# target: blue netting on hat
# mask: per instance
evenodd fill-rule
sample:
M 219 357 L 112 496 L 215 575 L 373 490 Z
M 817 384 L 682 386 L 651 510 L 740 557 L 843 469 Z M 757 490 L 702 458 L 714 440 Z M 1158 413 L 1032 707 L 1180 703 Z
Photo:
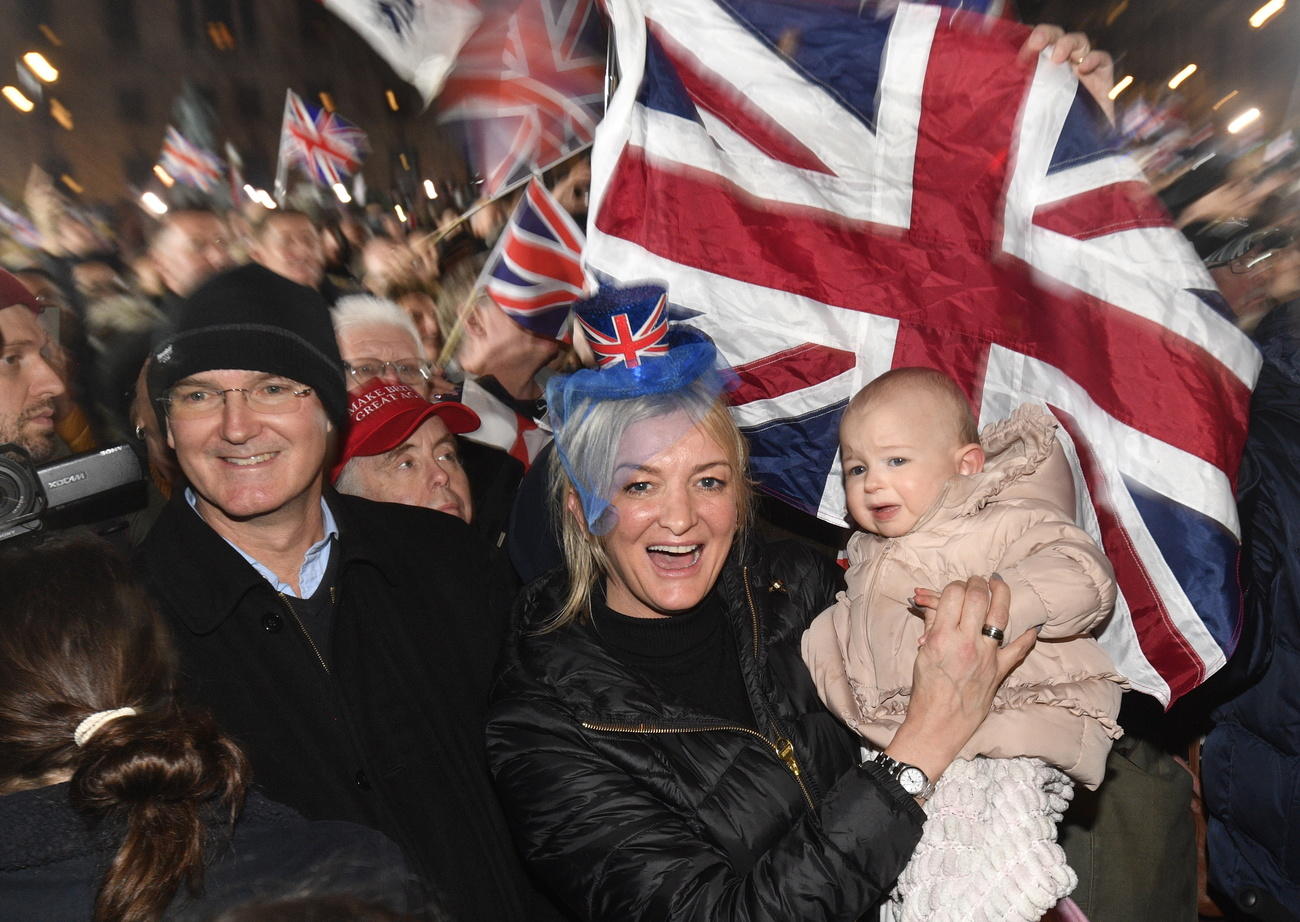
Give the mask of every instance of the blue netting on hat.
M 617 520 L 610 501 L 626 472 L 664 452 L 703 418 L 734 380 L 734 373 L 720 365 L 717 350 L 708 338 L 690 327 L 672 326 L 667 334 L 668 352 L 636 366 L 619 365 L 600 369 L 588 369 L 551 379 L 547 388 L 547 404 L 558 456 L 579 497 L 589 530 L 596 535 L 608 534 Z M 639 425 L 655 419 L 655 426 Z

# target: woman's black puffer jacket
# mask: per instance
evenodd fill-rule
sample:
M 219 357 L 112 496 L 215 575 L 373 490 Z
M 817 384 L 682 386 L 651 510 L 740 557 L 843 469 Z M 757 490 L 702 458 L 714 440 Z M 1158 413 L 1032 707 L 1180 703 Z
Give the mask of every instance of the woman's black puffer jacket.
M 566 577 L 559 571 L 529 587 L 518 602 L 515 629 L 495 691 L 487 732 L 490 765 L 517 844 L 533 876 L 575 916 L 584 920 L 826 922 L 863 918 L 894 881 L 918 842 L 924 814 L 914 801 L 874 766 L 857 767 L 858 741 L 824 709 L 800 657 L 800 638 L 811 619 L 832 602 L 841 581 L 833 565 L 790 541 L 731 557 L 717 582 L 739 646 L 741 670 L 762 733 L 740 728 L 674 700 L 607 653 L 589 624 L 574 624 L 546 634 L 536 632 L 560 607 Z

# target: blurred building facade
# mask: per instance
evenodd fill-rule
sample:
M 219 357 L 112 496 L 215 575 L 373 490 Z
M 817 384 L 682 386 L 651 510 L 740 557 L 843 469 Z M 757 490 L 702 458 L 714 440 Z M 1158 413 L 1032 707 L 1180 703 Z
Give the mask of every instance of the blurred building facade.
M 218 148 L 229 140 L 243 157 L 245 175 L 255 186 L 271 187 L 286 88 L 292 88 L 311 104 L 330 106 L 368 132 L 373 150 L 363 170 L 367 188 L 386 200 L 394 190 L 411 199 L 421 193 L 424 178 L 455 187 L 467 181 L 458 145 L 439 128 L 432 113 L 422 113 L 419 97 L 353 32 L 315 0 L 0 0 L 0 60 L 16 62 L 27 51 L 38 50 L 60 71 L 56 83 L 20 85 L 6 66 L 0 84 L 13 82 L 37 104 L 28 114 L 0 103 L 0 195 L 18 202 L 31 164 L 42 166 L 57 181 L 89 202 L 113 202 L 158 186 L 153 174 L 167 124 L 175 122 L 174 103 L 186 80 L 210 107 Z

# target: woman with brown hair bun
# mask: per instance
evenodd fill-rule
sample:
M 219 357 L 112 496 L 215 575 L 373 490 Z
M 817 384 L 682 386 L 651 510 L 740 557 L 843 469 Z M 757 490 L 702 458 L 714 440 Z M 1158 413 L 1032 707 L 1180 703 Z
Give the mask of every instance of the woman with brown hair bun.
M 176 664 L 166 631 L 146 595 L 110 546 L 89 536 L 57 534 L 20 539 L 0 546 L 0 918 L 144 922 L 164 918 L 204 918 L 248 900 L 292 893 L 348 893 L 405 909 L 408 874 L 398 849 L 380 834 L 345 823 L 306 821 L 289 809 L 250 792 L 246 756 L 206 713 L 185 708 L 175 698 Z

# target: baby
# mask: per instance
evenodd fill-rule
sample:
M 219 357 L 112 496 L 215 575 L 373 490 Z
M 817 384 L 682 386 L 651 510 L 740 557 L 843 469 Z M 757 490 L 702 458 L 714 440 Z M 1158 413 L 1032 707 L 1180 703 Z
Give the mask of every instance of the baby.
M 1089 632 L 1103 623 L 1115 603 L 1112 568 L 1092 539 L 1072 523 L 1073 480 L 1055 435 L 1056 421 L 1043 409 L 1027 404 L 980 435 L 964 396 L 950 378 L 930 369 L 900 367 L 872 381 L 850 401 L 839 430 L 848 511 L 860 530 L 849 540 L 848 590 L 813 622 L 803 639 L 803 654 L 824 702 L 877 751 L 887 747 L 906 714 L 915 655 L 925 627 L 920 606 L 934 607 L 937 591 L 953 580 L 997 573 L 1012 589 L 1008 640 L 1037 627 L 1040 642 L 997 694 L 992 712 L 944 776 L 925 808 L 932 819 L 898 885 L 895 918 L 938 920 L 1022 919 L 1033 922 L 1076 885 L 1055 838 L 1055 824 L 1072 793 L 1071 780 L 1093 789 L 1102 781 L 1109 745 L 1122 733 L 1116 722 L 1124 680 Z

